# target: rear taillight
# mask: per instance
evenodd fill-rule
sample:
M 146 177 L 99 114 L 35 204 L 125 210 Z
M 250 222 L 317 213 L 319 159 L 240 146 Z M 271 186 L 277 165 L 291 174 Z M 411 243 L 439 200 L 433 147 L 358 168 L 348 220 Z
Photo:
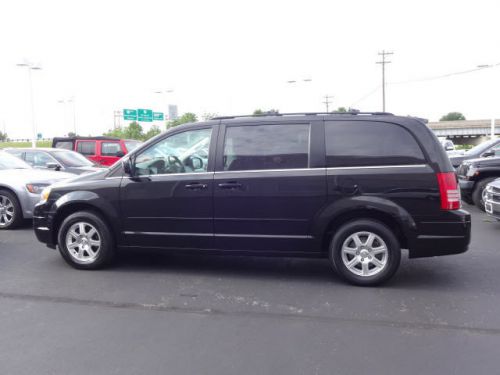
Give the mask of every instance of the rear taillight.
M 436 173 L 439 186 L 440 193 L 441 209 L 446 210 L 457 210 L 461 208 L 461 200 L 460 191 L 457 182 L 456 176 L 454 172 L 449 172 L 445 173 Z

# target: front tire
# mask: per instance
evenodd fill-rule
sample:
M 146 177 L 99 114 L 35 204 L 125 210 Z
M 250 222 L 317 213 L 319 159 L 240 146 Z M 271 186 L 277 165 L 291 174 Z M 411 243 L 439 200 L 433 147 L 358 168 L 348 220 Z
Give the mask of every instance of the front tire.
M 0 230 L 6 230 L 13 229 L 20 226 L 23 221 L 23 216 L 21 207 L 17 198 L 14 194 L 7 190 L 0 190 Z
M 495 178 L 486 178 L 481 180 L 477 182 L 473 192 L 472 195 L 472 199 L 474 203 L 477 207 L 483 211 L 485 211 L 485 209 L 483 197 L 483 192 L 485 188 L 490 182 L 494 181 L 497 177 L 493 177 Z
M 401 251 L 399 242 L 393 232 L 385 225 L 377 221 L 370 219 L 362 219 L 349 222 L 338 229 L 333 237 L 331 241 L 329 252 L 330 258 L 335 268 L 342 278 L 352 284 L 362 286 L 373 286 L 384 282 L 390 279 L 395 273 L 400 265 L 401 257 Z
M 90 270 L 101 268 L 109 264 L 113 260 L 115 251 L 115 246 L 113 237 L 110 228 L 99 215 L 89 211 L 81 211 L 68 216 L 61 225 L 58 235 L 58 245 L 60 253 L 66 262 L 74 268 Z

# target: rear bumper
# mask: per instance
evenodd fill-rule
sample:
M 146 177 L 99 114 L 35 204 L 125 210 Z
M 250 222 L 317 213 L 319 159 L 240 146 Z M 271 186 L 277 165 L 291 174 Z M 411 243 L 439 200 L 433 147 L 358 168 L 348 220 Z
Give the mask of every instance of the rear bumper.
M 471 218 L 469 213 L 464 210 L 458 210 L 456 211 L 450 211 L 447 215 L 446 220 L 434 221 L 423 221 L 418 224 L 418 235 L 411 241 L 409 257 L 414 258 L 439 256 L 463 253 L 467 251 L 470 243 L 471 235 Z

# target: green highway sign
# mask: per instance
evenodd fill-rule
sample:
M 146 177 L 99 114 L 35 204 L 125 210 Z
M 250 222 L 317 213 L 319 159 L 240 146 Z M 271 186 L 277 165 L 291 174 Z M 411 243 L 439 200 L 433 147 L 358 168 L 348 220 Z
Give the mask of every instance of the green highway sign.
M 136 121 L 137 119 L 137 110 L 133 109 L 124 109 L 123 112 L 123 116 L 124 120 Z
M 138 121 L 151 122 L 153 121 L 153 111 L 149 109 L 138 109 L 137 112 Z
M 163 121 L 164 119 L 164 113 L 162 112 L 153 112 L 153 120 L 156 121 Z

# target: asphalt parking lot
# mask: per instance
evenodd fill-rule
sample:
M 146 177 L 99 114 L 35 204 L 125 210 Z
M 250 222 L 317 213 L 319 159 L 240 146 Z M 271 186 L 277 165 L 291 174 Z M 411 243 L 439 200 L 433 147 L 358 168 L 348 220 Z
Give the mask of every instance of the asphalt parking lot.
M 19 230 L 0 233 L 0 374 L 347 374 L 450 374 L 499 373 L 498 360 L 500 341 L 500 225 L 473 207 L 465 205 L 473 213 L 473 235 L 470 251 L 461 255 L 413 260 L 404 257 L 399 272 L 388 284 L 378 288 L 363 288 L 346 285 L 331 271 L 328 261 L 318 260 L 171 255 L 156 251 L 129 251 L 121 253 L 118 263 L 111 268 L 99 271 L 77 271 L 66 265 L 58 253 L 37 242 L 29 225 Z

